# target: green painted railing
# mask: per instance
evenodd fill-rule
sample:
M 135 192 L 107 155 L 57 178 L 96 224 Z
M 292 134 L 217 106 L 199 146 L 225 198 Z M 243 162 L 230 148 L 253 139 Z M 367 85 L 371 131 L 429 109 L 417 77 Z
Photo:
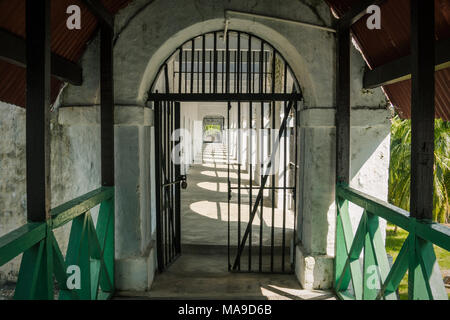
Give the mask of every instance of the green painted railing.
M 408 299 L 427 300 L 447 300 L 448 298 L 440 269 L 434 251 L 433 244 L 450 251 L 450 228 L 436 223 L 419 221 L 410 217 L 408 212 L 351 188 L 339 185 L 336 188 L 337 217 L 336 232 L 335 287 L 336 294 L 342 299 L 372 300 L 379 299 L 399 299 L 396 292 L 403 277 L 408 271 Z M 379 224 L 380 217 L 405 230 L 410 232 L 391 268 L 389 263 Z M 349 201 L 364 209 L 358 228 L 353 235 L 349 212 Z M 362 264 L 359 258 L 363 252 Z
M 0 238 L 0 267 L 23 252 L 18 279 L 13 299 L 54 299 L 55 293 L 55 278 L 59 292 L 59 299 L 81 299 L 86 300 L 107 299 L 114 293 L 114 187 L 101 187 L 51 210 L 51 218 L 41 223 L 29 223 L 5 235 Z M 71 221 L 72 222 L 67 251 L 64 259 L 54 235 L 53 230 Z M 100 204 L 97 223 L 95 227 L 89 210 Z M 77 271 L 71 271 L 70 265 L 79 269 L 79 282 L 70 278 L 77 275 Z

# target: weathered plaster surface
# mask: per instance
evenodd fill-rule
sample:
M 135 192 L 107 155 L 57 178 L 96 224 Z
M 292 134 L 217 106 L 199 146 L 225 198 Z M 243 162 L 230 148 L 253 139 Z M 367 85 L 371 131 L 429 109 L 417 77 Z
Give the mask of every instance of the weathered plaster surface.
M 55 207 L 100 186 L 100 126 L 83 125 L 79 126 L 60 125 L 57 120 L 57 111 L 51 116 L 51 206 Z M 26 186 L 25 109 L 16 106 L 0 103 L 0 110 L 2 114 L 0 121 L 0 133 L 2 138 L 0 144 L 0 236 L 5 234 L 21 226 L 26 223 Z M 0 268 L 0 278 L 15 279 L 19 268 L 20 256 L 18 258 Z M 70 223 L 54 231 L 62 252 L 66 251 L 70 227 Z M 93 218 L 95 223 L 97 215 L 97 210 L 92 210 Z

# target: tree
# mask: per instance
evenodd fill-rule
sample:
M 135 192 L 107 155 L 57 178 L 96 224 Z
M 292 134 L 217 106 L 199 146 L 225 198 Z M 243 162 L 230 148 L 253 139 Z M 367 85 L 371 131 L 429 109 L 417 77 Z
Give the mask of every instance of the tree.
M 410 166 L 411 144 L 411 120 L 401 120 L 397 115 L 392 119 L 391 136 L 391 152 L 389 176 L 389 202 L 399 207 L 409 211 L 410 197 Z M 437 118 L 435 122 L 434 181 L 434 201 L 433 220 L 442 223 L 450 223 L 450 123 Z

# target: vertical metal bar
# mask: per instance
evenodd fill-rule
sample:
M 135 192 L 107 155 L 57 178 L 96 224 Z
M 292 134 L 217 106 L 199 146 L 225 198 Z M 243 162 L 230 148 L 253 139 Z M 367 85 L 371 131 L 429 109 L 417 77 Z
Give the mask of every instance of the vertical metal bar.
M 217 93 L 217 59 L 218 61 L 217 52 L 217 32 L 213 32 L 214 38 L 213 44 L 214 48 L 214 73 L 213 77 L 214 83 L 213 82 L 214 87 L 213 89 L 213 93 Z
M 287 180 L 286 178 L 288 170 L 287 165 L 287 136 L 288 138 L 287 132 L 287 128 L 284 133 L 284 164 L 283 169 L 284 167 L 283 176 L 283 217 L 282 238 L 282 270 L 284 273 L 285 267 L 285 250 L 286 230 L 286 191 L 287 193 L 286 184 Z M 285 111 L 286 113 L 286 107 L 285 109 L 284 107 Z
M 298 102 L 296 102 L 295 105 L 296 106 L 295 113 L 296 118 L 294 123 L 295 127 L 294 132 L 295 130 L 295 136 L 294 140 L 295 146 L 295 152 L 294 150 L 295 155 L 294 182 L 294 189 L 292 190 L 293 200 L 294 223 L 293 242 L 293 257 L 292 261 L 295 263 L 296 248 L 297 238 L 297 231 L 298 227 L 297 222 L 297 191 L 298 183 L 297 185 L 298 169 L 298 137 L 299 133 L 298 129 L 298 124 L 300 123 L 300 119 L 297 118 L 299 114 Z
M 435 108 L 435 72 L 434 68 L 435 54 L 435 6 L 434 1 L 425 1 L 411 0 L 411 43 L 412 53 L 411 57 L 412 67 L 412 84 L 411 117 L 411 180 L 410 184 L 411 194 L 410 199 L 411 217 L 432 221 L 433 217 L 433 190 L 434 142 Z
M 209 70 L 208 68 L 209 74 L 209 93 L 210 93 L 214 92 L 212 90 L 213 81 L 212 79 L 213 77 L 213 73 L 212 71 L 213 65 L 212 61 L 213 57 L 212 58 L 213 53 L 212 51 L 209 51 Z
M 175 246 L 176 254 L 180 254 L 181 252 L 181 212 L 180 214 L 181 208 L 181 194 L 180 185 L 178 182 L 175 186 L 175 226 L 176 224 L 175 231 Z M 175 130 L 180 130 L 180 103 L 175 101 L 174 119 L 175 117 Z M 181 172 L 181 166 L 178 161 L 175 165 L 175 179 L 179 179 Z M 181 144 L 181 138 L 179 142 Z
M 239 221 L 238 230 L 238 238 L 239 240 L 238 245 L 238 249 L 240 245 L 241 235 L 241 202 L 242 198 L 241 193 L 241 175 L 242 153 L 242 138 L 241 131 L 242 125 L 241 120 L 242 122 L 241 115 L 241 102 L 238 102 L 238 217 Z M 236 51 L 237 59 L 236 74 L 237 88 L 237 92 L 241 94 L 241 87 L 242 83 L 241 79 L 242 75 L 241 69 L 242 71 L 241 47 L 241 34 L 239 31 L 237 34 L 237 53 Z M 240 270 L 241 265 L 240 258 L 239 261 L 238 270 Z M 243 245 L 245 246 L 245 242 Z
M 164 141 L 163 139 L 164 146 L 164 150 L 163 154 L 164 160 L 164 177 L 163 182 L 165 183 L 168 179 L 168 137 L 167 130 L 168 132 L 167 106 L 168 102 L 164 100 L 163 104 L 164 120 Z M 163 200 L 164 204 L 163 212 L 164 216 L 164 240 L 165 260 L 166 266 L 168 263 L 168 255 L 169 257 L 168 250 L 168 213 L 167 188 L 163 188 L 164 194 Z
M 266 52 L 264 52 L 265 59 L 264 68 L 264 92 L 265 94 L 267 90 L 268 91 L 266 86 L 267 86 L 268 69 L 268 53 Z
M 184 56 L 185 54 L 184 61 L 184 69 L 183 73 L 184 77 L 184 92 L 187 93 L 188 93 L 187 80 L 187 67 L 188 63 L 187 59 L 188 55 L 188 50 L 184 51 Z
M 193 93 L 194 79 L 193 74 L 194 76 L 194 69 L 195 51 L 195 39 L 192 39 L 191 44 L 191 62 L 190 79 L 190 93 Z
M 166 166 L 166 176 L 165 183 L 170 182 L 171 176 L 170 177 L 171 171 L 170 156 L 170 101 L 165 101 L 166 111 L 166 142 L 165 160 Z M 166 235 L 167 257 L 167 263 L 170 263 L 171 255 L 171 241 L 170 243 L 171 237 L 170 225 L 171 211 L 171 190 L 170 186 L 167 188 L 165 188 L 166 194 L 165 200 L 166 208 Z
M 283 93 L 287 93 L 287 76 L 288 70 L 286 61 L 283 61 L 284 65 L 284 69 L 283 76 L 284 77 L 283 82 Z M 284 101 L 285 105 L 286 106 L 288 102 L 289 101 Z
M 252 62 L 251 48 L 252 44 L 251 40 L 251 36 L 249 34 L 248 42 L 247 61 L 247 85 L 246 83 L 247 89 L 247 93 L 252 93 L 251 87 L 252 81 L 251 77 L 252 75 L 252 66 L 251 62 Z
M 237 34 L 237 54 L 236 52 L 237 59 L 236 74 L 237 88 L 237 92 L 240 93 L 241 91 L 241 85 L 240 78 L 241 74 L 240 69 L 241 71 L 241 64 L 240 66 L 241 60 L 241 50 L 240 45 L 241 35 L 239 31 Z
M 261 43 L 260 53 L 259 70 L 259 93 L 264 93 L 263 85 L 264 77 L 264 44 L 262 40 Z
M 282 272 L 286 271 L 285 270 L 285 254 L 286 232 L 286 206 L 287 198 L 286 200 L 287 192 L 287 176 L 289 169 L 287 163 L 287 141 L 288 137 L 287 132 L 287 127 L 284 134 L 284 164 L 283 169 L 284 167 L 283 176 L 283 218 L 282 241 Z M 288 64 L 284 63 L 283 86 L 283 93 L 287 93 L 287 65 Z M 284 105 L 284 112 L 286 113 L 287 107 L 287 103 L 285 100 Z M 296 111 L 296 107 L 297 102 L 295 102 L 294 105 Z M 295 220 L 294 223 L 295 226 Z M 295 236 L 295 231 L 294 234 Z
M 238 93 L 237 70 L 237 51 L 234 51 L 234 64 L 233 77 L 233 81 L 234 93 Z
M 337 134 L 336 139 L 336 183 L 348 185 L 349 183 L 350 157 L 350 30 L 346 28 L 344 29 L 339 29 L 337 35 L 337 73 L 336 91 L 337 101 L 336 124 L 336 130 Z
M 170 165 L 170 175 L 169 182 L 172 182 L 176 180 L 174 173 L 175 169 L 173 160 L 171 155 L 172 155 L 174 145 L 174 141 L 172 140 L 172 136 L 174 128 L 174 102 L 170 100 L 169 109 L 170 107 L 169 122 L 170 120 L 169 129 L 169 138 L 170 148 L 168 157 L 168 161 Z M 175 186 L 173 183 L 170 187 L 170 205 L 171 209 L 170 214 L 170 238 L 171 246 L 170 244 L 171 252 L 171 259 L 175 256 L 175 243 L 174 239 L 175 235 L 174 231 L 175 209 Z
M 225 66 L 224 61 L 225 63 L 225 56 L 223 50 L 221 52 L 222 59 L 221 70 L 221 92 L 224 93 L 225 83 L 224 77 L 225 73 L 224 66 Z
M 231 193 L 230 172 L 230 114 L 231 104 L 232 103 L 228 102 L 227 109 L 227 129 L 228 127 L 227 134 L 227 180 L 228 192 L 227 203 L 228 201 L 227 210 L 228 215 L 227 234 L 227 241 L 228 263 L 228 270 L 231 270 L 230 251 L 230 207 Z M 227 44 L 228 42 L 228 37 L 227 39 Z
M 272 77 L 271 93 L 275 93 L 275 90 L 276 74 L 275 70 L 276 66 L 276 51 L 273 47 L 272 49 L 272 57 L 273 55 L 272 64 L 272 71 L 271 69 L 272 75 L 271 79 Z
M 256 52 L 252 52 L 253 69 L 252 76 L 252 92 L 255 93 L 255 85 L 256 81 L 255 80 L 256 70 L 255 71 L 256 67 Z
M 170 175 L 171 175 L 169 182 L 173 182 L 178 178 L 175 175 L 175 164 L 172 158 L 172 154 L 174 147 L 175 142 L 172 137 L 174 131 L 175 123 L 174 103 L 172 100 L 170 103 L 170 132 L 169 137 L 171 146 L 170 149 L 170 153 L 168 157 L 168 160 L 170 164 L 171 171 Z M 176 244 L 175 239 L 175 228 L 174 230 L 175 224 L 175 200 L 176 202 L 175 195 L 175 184 L 170 186 L 171 192 L 171 226 L 170 230 L 171 234 L 171 251 L 172 249 L 171 258 L 172 260 L 175 255 L 175 248 Z
M 51 198 L 50 177 L 50 134 L 49 130 L 50 92 L 50 0 L 26 0 L 26 56 L 27 60 L 26 77 L 27 86 L 26 95 L 26 148 L 27 220 L 33 222 L 41 222 L 50 218 L 50 202 Z
M 271 226 L 271 246 L 270 269 L 273 273 L 274 263 L 274 246 L 275 224 L 275 188 L 276 184 L 275 177 L 275 172 L 271 171 L 271 185 L 272 188 L 271 193 L 272 197 L 271 202 L 271 214 L 272 212 L 271 221 L 272 225 Z M 275 129 L 276 123 L 276 115 L 275 100 L 271 104 L 272 109 L 271 115 L 272 125 L 271 123 L 272 133 Z M 271 153 L 275 153 L 276 151 L 273 146 L 276 142 L 271 140 L 276 136 L 271 134 L 270 138 L 271 146 Z M 271 169 L 272 171 L 275 167 L 273 163 Z M 274 86 L 274 81 L 272 81 L 272 89 Z M 275 159 L 275 155 L 271 156 Z M 272 72 L 273 74 L 273 69 Z
M 178 78 L 178 93 L 181 93 L 182 91 L 182 67 L 183 51 L 181 46 L 179 49 L 179 67 Z
M 205 43 L 206 39 L 204 34 L 202 37 L 202 93 L 205 93 L 205 61 L 206 63 L 205 54 L 206 54 Z
M 239 93 L 242 93 L 244 91 L 243 88 L 244 71 L 243 70 L 243 59 L 244 53 L 241 49 L 239 56 L 240 54 L 240 69 L 239 73 L 240 81 L 239 79 L 240 87 Z
M 242 162 L 241 145 L 241 102 L 238 102 L 238 117 L 237 121 L 238 125 L 238 148 L 237 152 L 238 158 L 237 156 L 238 161 L 237 165 L 238 169 L 238 250 L 241 240 L 241 160 Z M 240 260 L 239 258 L 238 266 L 238 270 L 240 270 Z
M 166 160 L 168 168 L 167 174 L 166 183 L 173 181 L 172 178 L 172 164 L 170 158 L 171 151 L 171 147 L 172 143 L 170 138 L 171 124 L 171 106 L 172 102 L 167 100 L 167 143 L 168 147 L 166 155 Z M 167 219 L 168 221 L 168 259 L 170 263 L 172 256 L 172 235 L 171 231 L 172 209 L 171 211 L 172 205 L 172 185 L 168 185 L 170 186 L 166 187 L 167 193 L 166 201 L 168 209 L 167 211 L 168 213 Z
M 170 262 L 173 256 L 173 207 L 173 186 L 169 186 L 164 189 L 165 195 L 164 199 L 166 206 L 167 248 L 167 261 Z M 172 110 L 172 101 L 166 101 L 166 110 L 165 114 L 167 117 L 167 121 L 165 122 L 166 128 L 166 140 L 165 161 L 167 165 L 166 177 L 165 178 L 165 183 L 173 181 L 173 168 L 170 155 L 172 150 L 173 142 L 171 141 L 172 119 L 173 121 Z M 168 67 L 167 62 L 164 66 L 165 88 L 166 93 L 170 93 L 170 84 L 169 80 Z
M 200 51 L 197 51 L 197 57 L 196 61 L 197 65 L 197 70 L 196 74 L 197 80 L 196 93 L 200 93 Z
M 156 186 L 155 190 L 156 206 L 156 225 L 157 249 L 157 253 L 158 269 L 161 273 L 164 269 L 164 257 L 163 240 L 162 201 L 162 192 L 163 194 L 162 185 L 162 154 L 161 115 L 161 103 L 158 101 L 154 101 L 154 115 L 155 123 L 154 121 L 155 149 L 155 176 Z
M 229 38 L 230 37 L 226 36 L 226 93 L 230 93 L 230 60 L 229 43 Z
M 260 212 L 260 226 L 259 249 L 259 271 L 262 272 L 262 262 L 263 230 L 263 223 L 264 195 L 261 199 Z M 265 143 L 264 134 L 264 102 L 261 102 L 261 139 L 260 143 L 261 153 L 261 166 L 260 173 L 264 172 L 264 141 Z M 259 92 L 263 94 L 263 81 L 264 59 L 264 54 L 263 56 L 264 44 L 261 39 L 260 57 L 259 66 Z M 263 191 L 264 193 L 264 188 Z
M 249 126 L 248 124 L 249 130 L 249 168 L 249 218 L 251 214 L 252 203 L 253 204 L 252 198 L 253 194 L 252 192 L 253 184 L 253 167 L 252 163 L 253 159 L 252 148 L 253 150 L 252 137 L 253 139 L 252 133 L 253 125 L 252 121 L 253 115 L 252 111 L 253 106 L 251 100 L 249 103 Z M 251 86 L 252 67 L 251 58 L 251 36 L 249 35 L 248 41 L 247 64 L 247 93 L 252 93 Z M 248 270 L 251 271 L 252 263 L 252 226 L 251 224 L 249 235 L 249 245 Z

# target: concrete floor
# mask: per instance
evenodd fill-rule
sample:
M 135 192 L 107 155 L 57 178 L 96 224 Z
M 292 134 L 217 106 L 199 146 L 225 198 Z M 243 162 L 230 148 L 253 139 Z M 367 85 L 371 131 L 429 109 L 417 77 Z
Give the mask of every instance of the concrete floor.
M 187 176 L 188 187 L 181 193 L 181 237 L 183 244 L 220 245 L 227 246 L 228 232 L 228 206 L 227 197 L 228 193 L 227 180 L 227 149 L 225 145 L 218 143 L 204 144 L 203 153 L 198 155 L 195 162 L 203 162 L 199 164 L 195 164 L 190 167 Z M 238 190 L 233 189 L 229 212 L 231 245 L 237 246 L 239 225 L 238 220 L 239 211 L 238 204 Z M 266 190 L 264 199 L 263 220 L 263 246 L 271 246 L 272 224 L 272 210 L 268 190 Z M 275 208 L 274 217 L 274 246 L 283 246 L 283 210 Z M 240 227 L 242 236 L 248 224 L 250 211 L 248 190 L 241 190 L 241 220 Z M 294 213 L 290 210 L 286 210 L 284 235 L 286 250 L 289 250 L 294 226 Z M 252 246 L 259 244 L 261 213 L 259 208 L 252 225 Z M 232 187 L 237 187 L 238 168 L 235 161 L 231 160 L 230 177 Z M 241 174 L 241 187 L 249 187 L 249 173 L 244 170 Z M 252 193 L 253 204 L 259 189 L 255 189 Z
M 184 252 L 165 272 L 157 275 L 150 291 L 141 293 L 131 292 L 122 292 L 114 299 L 198 299 L 221 300 L 231 299 L 236 300 L 246 299 L 253 300 L 335 300 L 335 295 L 331 291 L 311 290 L 303 290 L 294 275 L 290 274 L 239 273 L 232 273 L 227 270 L 227 254 L 217 254 L 209 252 L 199 253 L 188 253 Z

